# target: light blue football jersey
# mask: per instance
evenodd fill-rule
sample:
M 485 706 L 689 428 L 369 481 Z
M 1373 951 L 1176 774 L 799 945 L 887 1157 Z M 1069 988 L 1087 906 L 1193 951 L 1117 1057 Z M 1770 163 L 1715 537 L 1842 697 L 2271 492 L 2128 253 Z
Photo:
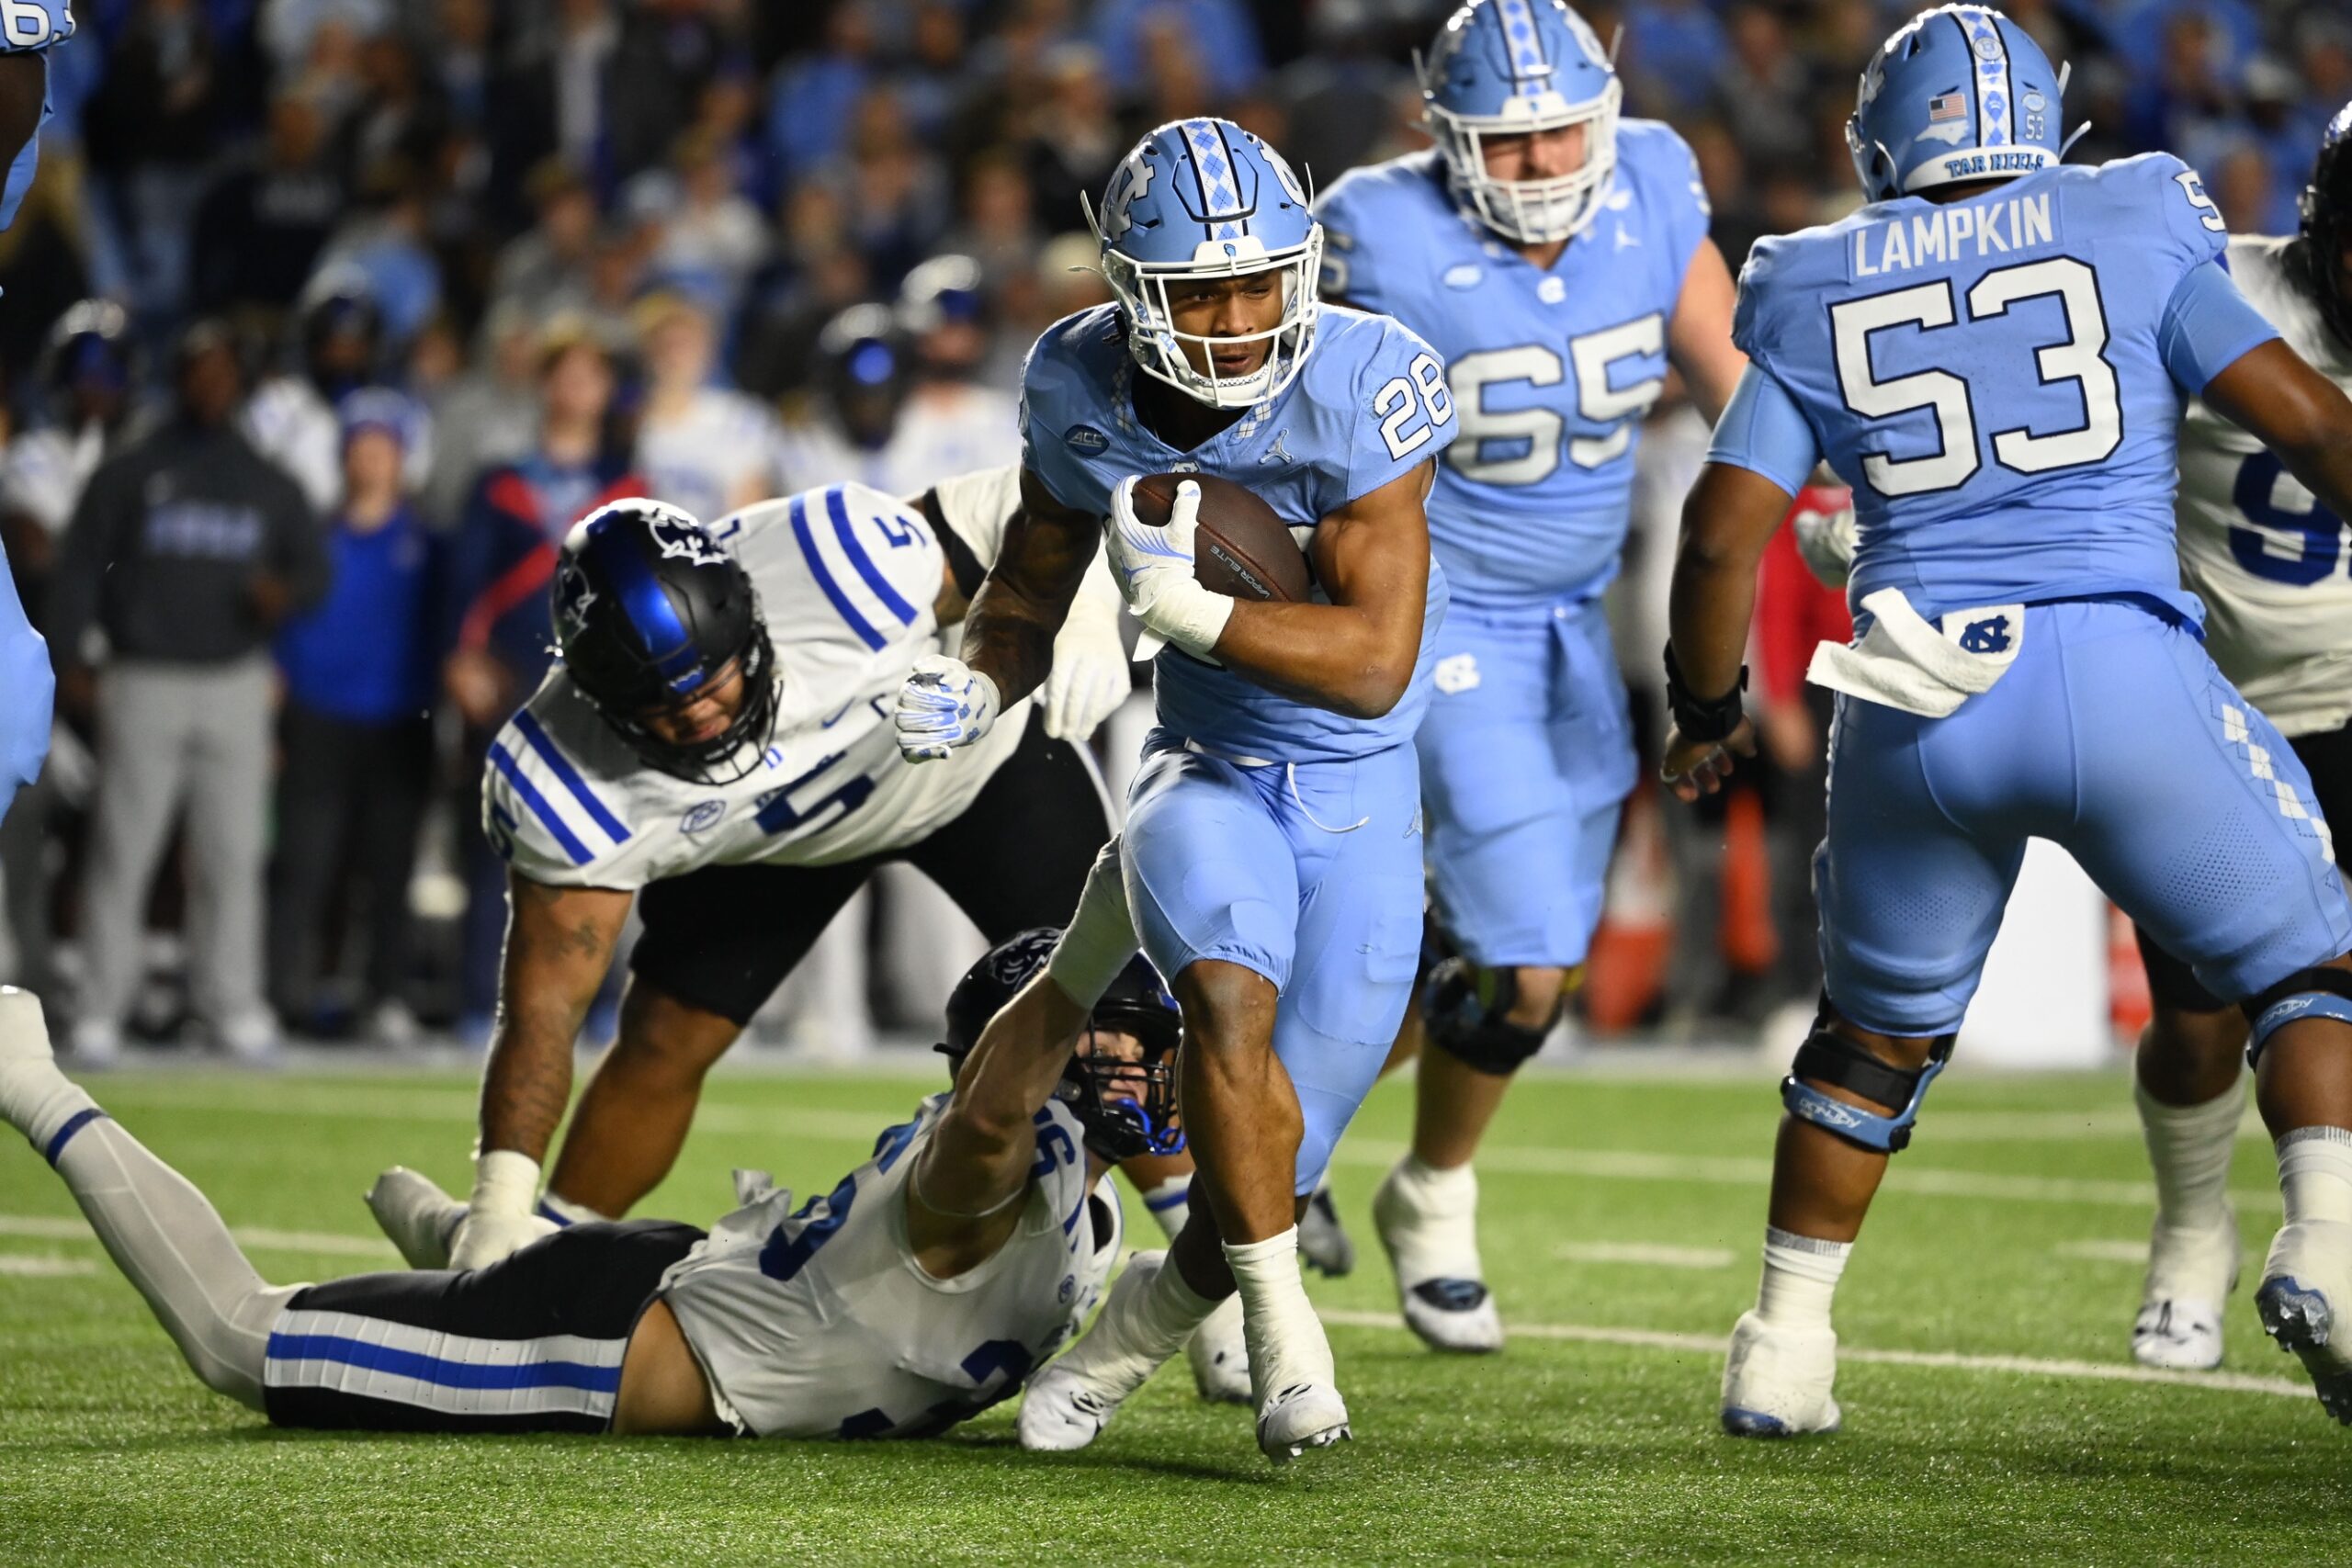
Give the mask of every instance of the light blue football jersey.
M 1350 172 L 1317 204 L 1326 230 L 1323 294 L 1400 320 L 1443 355 L 1463 432 L 1442 464 L 1428 507 L 1436 552 L 1464 603 L 1511 604 L 1590 596 L 1614 577 L 1626 534 L 1640 424 L 1665 387 L 1668 328 L 1691 257 L 1707 232 L 1709 210 L 1690 151 L 1676 132 L 1657 121 L 1626 119 L 1617 128 L 1618 169 L 1599 214 L 1548 270 L 1539 270 L 1464 212 L 1449 192 L 1444 164 L 1433 150 Z
M 1126 476 L 1177 471 L 1210 474 L 1247 486 L 1293 527 L 1307 526 L 1445 451 L 1459 427 L 1442 362 L 1428 344 L 1392 320 L 1341 308 L 1323 308 L 1303 368 L 1284 389 L 1195 449 L 1179 452 L 1147 428 L 1134 413 L 1134 367 L 1117 306 L 1104 306 L 1064 319 L 1042 333 L 1024 367 L 1022 417 L 1024 464 L 1065 506 L 1105 515 L 1113 488 Z M 1227 757 L 1304 762 L 1363 756 L 1409 740 L 1427 705 L 1434 639 L 1448 598 L 1442 570 L 1432 561 L 1421 644 L 1412 683 L 1396 707 L 1378 720 L 1357 720 L 1279 696 L 1235 673 L 1169 649 L 1155 660 L 1156 694 L 1160 724 Z
M 0 7 L 0 53 L 43 52 L 72 36 L 75 28 L 68 0 L 9 0 Z M 12 222 L 36 172 L 39 146 L 39 127 L 8 168 L 4 187 L 0 186 L 0 229 L 6 229 Z M 45 96 L 40 125 L 45 127 L 52 111 Z
M 2184 355 L 2181 341 L 2198 333 L 2170 308 L 2192 273 L 2223 253 L 2227 230 L 2192 170 L 2169 154 L 2154 153 L 2098 166 L 2052 166 L 1947 206 L 1908 197 L 1868 206 L 1838 223 L 1758 243 L 1742 276 L 1734 341 L 1794 400 L 1827 460 L 1853 487 L 1860 535 L 1849 588 L 1853 602 L 1883 587 L 1900 587 L 1924 615 L 1982 605 L 2126 592 L 2147 594 L 2198 620 L 2198 601 L 2179 586 L 2174 536 L 2176 434 L 2186 399 L 2173 369 L 2184 357 L 2211 372 L 2260 340 L 2242 332 Z

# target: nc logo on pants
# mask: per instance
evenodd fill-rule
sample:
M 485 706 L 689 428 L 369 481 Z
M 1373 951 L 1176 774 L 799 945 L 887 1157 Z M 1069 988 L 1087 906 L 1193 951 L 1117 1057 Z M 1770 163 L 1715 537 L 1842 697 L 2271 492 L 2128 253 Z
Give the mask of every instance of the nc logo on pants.
M 1450 694 L 1457 694 L 1476 688 L 1481 682 L 1481 675 L 1474 654 L 1464 653 L 1442 658 L 1434 666 L 1433 682 L 1439 692 Z
M 2007 651 L 2011 645 L 2007 615 L 1997 615 L 1985 620 L 1971 623 L 1963 629 L 1958 644 L 1964 652 L 1984 655 L 1995 655 Z

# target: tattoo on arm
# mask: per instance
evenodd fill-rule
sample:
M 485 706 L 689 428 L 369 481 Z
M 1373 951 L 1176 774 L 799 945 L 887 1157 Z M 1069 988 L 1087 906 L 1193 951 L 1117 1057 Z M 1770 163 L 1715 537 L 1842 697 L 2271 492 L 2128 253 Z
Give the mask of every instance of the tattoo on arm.
M 482 1149 L 512 1149 L 543 1160 L 571 1096 L 573 1042 L 609 964 L 616 938 L 631 900 L 629 893 L 605 889 L 556 888 L 511 875 L 512 907 L 502 971 L 500 1005 L 482 1089 L 480 1133 Z
M 1054 639 L 1100 543 L 1100 522 L 1057 502 L 1032 474 L 1023 474 L 1023 506 L 1010 524 L 998 559 L 967 612 L 960 655 L 968 665 L 990 677 L 1007 707 L 1036 689 L 1050 671 Z

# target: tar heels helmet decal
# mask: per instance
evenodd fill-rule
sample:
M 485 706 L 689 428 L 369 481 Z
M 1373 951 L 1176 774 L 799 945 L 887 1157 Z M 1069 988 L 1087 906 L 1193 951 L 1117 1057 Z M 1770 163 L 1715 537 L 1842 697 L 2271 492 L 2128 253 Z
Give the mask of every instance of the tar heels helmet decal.
M 1560 0 L 1470 0 L 1447 21 L 1419 66 L 1426 124 L 1444 158 L 1456 198 L 1496 233 L 1521 243 L 1542 243 L 1572 238 L 1596 217 L 1611 186 L 1616 163 L 1615 133 L 1623 91 L 1611 58 L 1587 23 Z M 1565 175 L 1506 181 L 1487 174 L 1485 139 L 1560 130 L 1580 125 L 1588 128 L 1582 165 Z
M 1124 310 L 1129 350 L 1143 371 L 1212 407 L 1249 408 L 1276 396 L 1296 377 L 1312 344 L 1323 233 L 1295 173 L 1273 148 L 1227 120 L 1203 118 L 1168 123 L 1147 134 L 1112 173 L 1099 209 L 1087 213 L 1101 247 L 1102 272 Z M 1278 272 L 1283 312 L 1272 328 L 1235 337 L 1209 337 L 1175 329 L 1169 285 Z M 1209 345 L 1264 342 L 1265 356 L 1247 374 L 1219 373 Z M 1187 346 L 1199 348 L 1202 364 L 1193 364 Z
M 1874 202 L 1963 181 L 2015 177 L 2056 164 L 2086 125 L 2063 140 L 2060 101 L 2069 73 L 2053 68 L 2031 36 L 1997 10 L 1980 6 L 1952 5 L 1919 14 L 1888 39 L 1863 70 L 1846 134 L 1858 176 L 1867 197 Z

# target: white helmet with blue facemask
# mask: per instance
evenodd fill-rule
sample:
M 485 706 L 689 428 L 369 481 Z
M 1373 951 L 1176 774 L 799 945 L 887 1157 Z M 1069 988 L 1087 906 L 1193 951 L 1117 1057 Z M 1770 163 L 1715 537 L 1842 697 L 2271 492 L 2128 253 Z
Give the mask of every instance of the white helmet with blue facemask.
M 1419 66 L 1426 124 L 1444 158 L 1455 196 L 1495 232 L 1520 243 L 1537 244 L 1570 239 L 1592 220 L 1608 193 L 1616 164 L 1615 134 L 1623 90 L 1608 52 L 1585 21 L 1560 0 L 1471 0 L 1449 19 Z M 1487 174 L 1484 139 L 1577 127 L 1588 127 L 1584 164 L 1570 173 L 1548 178 L 1504 181 Z
M 2000 12 L 1983 6 L 1952 5 L 1919 14 L 1891 36 L 1865 67 L 1846 133 L 1858 176 L 1867 197 L 1874 202 L 1965 181 L 2015 177 L 2057 164 L 2074 138 L 2063 136 L 2060 101 L 2068 73 L 2054 69 L 2031 36 Z
M 1203 118 L 1170 122 L 1147 134 L 1113 173 L 1098 212 L 1088 212 L 1101 248 L 1102 272 L 1125 313 L 1129 350 L 1142 370 L 1206 405 L 1245 410 L 1277 395 L 1296 377 L 1311 346 L 1318 306 L 1316 290 L 1324 235 L 1298 180 L 1283 159 L 1260 138 L 1224 119 Z M 1180 333 L 1174 325 L 1168 292 L 1169 284 L 1218 279 L 1278 270 L 1283 309 L 1278 323 L 1264 331 L 1230 338 Z M 1210 350 L 1214 346 L 1262 340 L 1268 348 L 1258 368 L 1242 376 L 1219 375 Z M 1184 352 L 1187 344 L 1202 345 L 1204 367 L 1195 367 Z

